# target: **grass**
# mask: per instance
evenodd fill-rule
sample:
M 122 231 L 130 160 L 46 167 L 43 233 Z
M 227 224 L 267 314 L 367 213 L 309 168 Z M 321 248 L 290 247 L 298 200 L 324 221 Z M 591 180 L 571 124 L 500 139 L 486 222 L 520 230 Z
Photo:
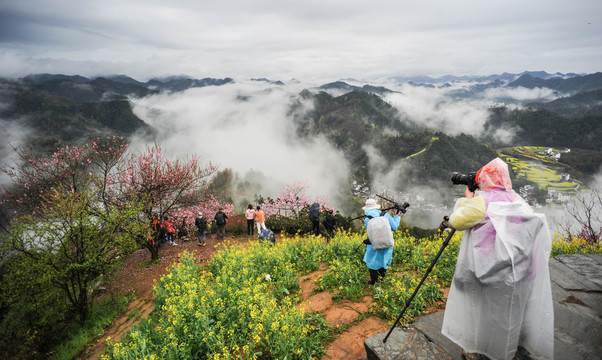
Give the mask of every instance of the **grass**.
M 90 317 L 83 326 L 79 327 L 75 331 L 68 335 L 68 340 L 62 344 L 55 350 L 52 359 L 65 360 L 77 358 L 90 344 L 104 333 L 104 329 L 111 325 L 118 317 L 126 311 L 128 303 L 133 300 L 132 296 L 127 297 L 125 296 L 109 297 L 95 304 L 93 311 Z
M 142 262 L 137 266 L 140 268 L 145 268 L 149 266 L 160 262 L 160 260 L 164 255 L 160 253 L 159 254 L 157 259 L 150 259 Z

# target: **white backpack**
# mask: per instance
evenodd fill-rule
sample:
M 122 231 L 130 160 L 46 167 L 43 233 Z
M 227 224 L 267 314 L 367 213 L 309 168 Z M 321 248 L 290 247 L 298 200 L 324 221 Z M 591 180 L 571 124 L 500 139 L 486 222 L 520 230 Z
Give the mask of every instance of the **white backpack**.
M 368 238 L 372 245 L 375 250 L 382 249 L 386 249 L 394 246 L 394 240 L 393 235 L 389 221 L 382 216 L 372 218 L 368 221 L 367 228 Z

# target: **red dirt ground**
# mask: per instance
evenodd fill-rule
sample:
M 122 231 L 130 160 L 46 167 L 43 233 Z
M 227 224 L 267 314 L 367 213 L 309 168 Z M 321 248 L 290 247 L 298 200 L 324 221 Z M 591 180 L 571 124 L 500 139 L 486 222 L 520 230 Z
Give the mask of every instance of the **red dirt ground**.
M 142 268 L 141 264 L 150 259 L 150 253 L 145 248 L 130 255 L 124 265 L 101 290 L 101 295 L 135 293 L 135 300 L 129 304 L 126 313 L 113 323 L 96 342 L 79 359 L 99 359 L 103 352 L 106 338 L 110 336 L 113 341 L 119 341 L 136 323 L 137 318 L 145 318 L 154 310 L 152 291 L 155 282 L 166 273 L 169 266 L 177 261 L 181 252 L 187 250 L 192 253 L 202 262 L 209 260 L 217 251 L 216 246 L 222 242 L 208 236 L 206 247 L 199 247 L 195 241 L 178 241 L 178 246 L 164 245 L 160 250 L 160 261 Z M 320 270 L 300 278 L 300 285 L 302 292 L 302 303 L 298 306 L 321 313 L 329 325 L 344 329 L 329 345 L 323 360 L 356 360 L 365 358 L 364 339 L 387 330 L 391 327 L 385 320 L 374 316 L 357 320 L 361 315 L 366 313 L 373 305 L 371 297 L 365 297 L 359 302 L 344 301 L 339 303 L 333 302 L 331 293 L 326 291 L 313 294 L 314 282 L 326 270 Z M 249 243 L 249 236 L 226 238 L 229 243 L 245 245 Z M 428 313 L 442 310 L 445 304 L 441 302 L 436 306 L 429 308 Z

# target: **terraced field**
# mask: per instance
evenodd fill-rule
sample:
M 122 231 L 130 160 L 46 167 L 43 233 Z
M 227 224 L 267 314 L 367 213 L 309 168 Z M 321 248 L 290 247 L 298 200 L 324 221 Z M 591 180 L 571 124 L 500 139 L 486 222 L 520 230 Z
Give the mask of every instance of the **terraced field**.
M 530 181 L 537 183 L 543 190 L 554 189 L 558 192 L 566 194 L 576 194 L 581 184 L 578 180 L 565 181 L 561 179 L 561 174 L 556 170 L 557 166 L 557 162 L 546 155 L 538 154 L 547 149 L 543 147 L 520 146 L 511 149 L 507 149 L 499 155 L 509 166 L 518 178 L 525 177 Z M 552 149 L 556 152 L 560 151 L 557 149 Z

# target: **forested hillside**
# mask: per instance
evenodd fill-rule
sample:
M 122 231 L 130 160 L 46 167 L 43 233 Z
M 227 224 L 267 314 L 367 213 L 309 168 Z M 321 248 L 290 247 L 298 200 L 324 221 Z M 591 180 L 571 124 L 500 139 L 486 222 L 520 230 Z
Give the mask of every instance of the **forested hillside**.
M 532 110 L 508 109 L 504 107 L 492 108 L 487 128 L 490 132 L 500 128 L 509 128 L 515 130 L 513 141 L 514 145 L 532 145 L 558 147 L 579 148 L 600 151 L 600 139 L 602 135 L 602 116 L 586 116 L 574 118 L 563 116 L 548 110 Z
M 467 171 L 478 168 L 482 164 L 495 157 L 495 151 L 473 137 L 465 135 L 453 136 L 414 125 L 401 117 L 398 111 L 375 94 L 357 89 L 336 98 L 322 91 L 312 96 L 308 91 L 301 94 L 305 98 L 313 97 L 316 109 L 302 116 L 296 116 L 299 136 L 309 137 L 321 134 L 326 135 L 336 148 L 342 150 L 346 155 L 351 165 L 353 180 L 370 185 L 372 181 L 366 145 L 374 146 L 387 162 L 386 169 L 401 161 L 406 161 L 408 168 L 398 179 L 399 183 L 393 185 L 421 184 L 426 181 L 447 179 L 451 171 Z
M 70 144 L 80 143 L 90 137 L 116 133 L 122 136 L 129 137 L 137 132 L 150 138 L 155 133 L 152 128 L 133 113 L 128 99 L 124 95 L 114 96 L 106 96 L 107 99 L 100 100 L 103 96 L 99 87 L 84 90 L 78 89 L 77 83 L 70 80 L 52 80 L 42 83 L 38 87 L 8 80 L 0 80 L 2 90 L 0 94 L 1 103 L 7 104 L 0 111 L 0 116 L 7 124 L 11 124 L 13 129 L 19 129 L 17 133 L 10 134 L 9 141 L 16 142 L 39 153 L 46 153 L 53 150 L 59 142 Z M 82 94 L 86 93 L 93 94 L 88 97 Z
M 596 72 L 598 73 L 581 76 L 571 77 L 569 78 L 557 77 L 545 79 L 527 74 L 521 76 L 507 85 L 510 87 L 541 88 L 546 88 L 566 92 L 578 93 L 577 92 L 593 90 L 599 88 L 602 81 L 602 72 Z
M 538 109 L 545 109 L 567 117 L 598 116 L 602 116 L 602 89 L 581 92 L 569 97 L 564 97 L 545 103 L 529 103 L 525 106 L 529 108 Z
M 315 105 L 312 111 L 295 116 L 299 136 L 307 137 L 315 136 L 319 134 L 326 135 L 335 147 L 344 151 L 350 163 L 353 179 L 370 187 L 372 180 L 366 145 L 373 146 L 387 163 L 383 170 L 389 169 L 396 164 L 405 163 L 403 172 L 398 175 L 398 184 L 391 184 L 402 188 L 410 184 L 421 184 L 434 180 L 446 180 L 451 171 L 469 172 L 477 169 L 497 155 L 497 151 L 508 146 L 497 139 L 495 135 L 499 129 L 509 129 L 513 134 L 512 145 L 540 146 L 572 149 L 558 160 L 569 170 L 574 169 L 573 173 L 586 178 L 598 171 L 602 162 L 602 155 L 599 140 L 602 136 L 602 119 L 599 115 L 573 116 L 568 115 L 589 113 L 599 102 L 597 98 L 599 89 L 562 99 L 562 107 L 557 102 L 543 103 L 537 107 L 571 109 L 570 113 L 560 113 L 542 109 L 521 109 L 498 106 L 491 107 L 484 134 L 478 137 L 466 135 L 449 135 L 442 132 L 417 126 L 405 119 L 396 109 L 372 92 L 338 82 L 325 87 L 340 90 L 351 89 L 349 93 L 336 97 L 322 91 L 315 93 L 304 91 L 300 96 L 305 99 L 312 99 Z

